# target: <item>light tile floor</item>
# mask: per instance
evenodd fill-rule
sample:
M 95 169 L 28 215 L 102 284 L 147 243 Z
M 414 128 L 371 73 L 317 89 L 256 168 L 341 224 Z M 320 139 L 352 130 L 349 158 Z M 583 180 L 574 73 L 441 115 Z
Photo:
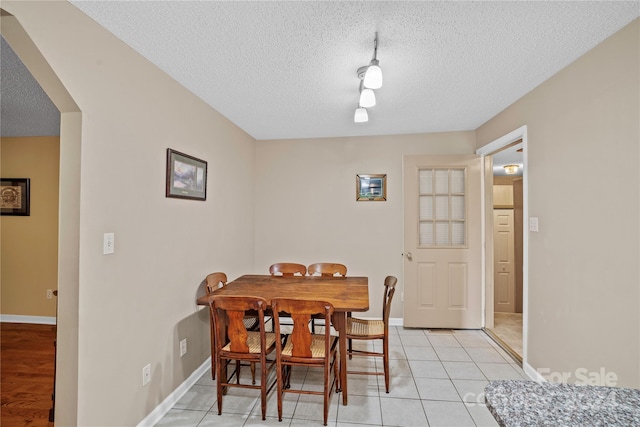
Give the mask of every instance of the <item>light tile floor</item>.
M 340 393 L 332 395 L 328 426 L 339 427 L 390 426 L 448 426 L 498 426 L 485 406 L 483 390 L 490 380 L 509 379 L 528 379 L 521 367 L 483 332 L 476 330 L 456 330 L 447 332 L 391 327 L 390 332 L 390 363 L 391 377 L 390 394 L 385 393 L 383 376 L 349 375 L 349 401 L 347 406 L 342 406 Z M 322 426 L 322 396 L 286 394 L 283 406 L 283 421 L 279 422 L 277 416 L 277 399 L 274 388 L 268 397 L 266 422 L 261 420 L 259 390 L 233 388 L 224 396 L 222 416 L 217 414 L 216 388 L 209 370 L 165 416 L 156 426 L 204 427 L 204 426 Z M 308 387 L 321 387 L 322 379 L 315 370 L 308 371 L 304 368 L 294 372 L 292 380 Z M 362 367 L 382 366 L 379 358 L 355 358 L 347 363 Z M 243 377 L 249 377 L 247 368 Z

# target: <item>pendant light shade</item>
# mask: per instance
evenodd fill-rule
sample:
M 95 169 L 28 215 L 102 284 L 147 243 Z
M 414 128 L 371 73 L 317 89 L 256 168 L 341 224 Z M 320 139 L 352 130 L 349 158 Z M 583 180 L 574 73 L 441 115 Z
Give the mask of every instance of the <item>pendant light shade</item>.
M 359 123 L 368 122 L 368 113 L 366 109 L 360 106 L 355 110 L 354 119 L 354 123 Z
M 369 66 L 368 66 L 364 77 L 363 84 L 365 88 L 374 89 L 379 89 L 382 85 L 383 80 L 382 75 L 382 71 L 378 64 L 380 62 L 376 59 L 374 59 Z
M 368 88 L 363 88 L 360 93 L 359 106 L 367 108 L 372 107 L 376 105 L 376 101 L 375 94 L 373 90 Z

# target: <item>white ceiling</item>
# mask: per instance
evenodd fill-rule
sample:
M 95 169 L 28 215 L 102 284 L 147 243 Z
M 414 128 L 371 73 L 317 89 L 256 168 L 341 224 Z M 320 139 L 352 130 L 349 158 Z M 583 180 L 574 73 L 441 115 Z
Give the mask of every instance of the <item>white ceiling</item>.
M 421 1 L 417 2 L 383 1 L 87 1 L 71 0 L 73 4 L 166 72 L 256 139 L 302 138 L 400 134 L 461 130 L 473 130 L 606 38 L 640 15 L 640 2 L 558 2 L 536 1 L 486 2 Z M 357 103 L 359 82 L 355 70 L 371 61 L 375 31 L 379 34 L 378 57 L 384 76 L 384 86 L 377 91 L 378 105 L 369 110 L 370 122 L 362 124 L 353 124 L 353 114 Z M 2 77 L 3 115 L 6 85 Z

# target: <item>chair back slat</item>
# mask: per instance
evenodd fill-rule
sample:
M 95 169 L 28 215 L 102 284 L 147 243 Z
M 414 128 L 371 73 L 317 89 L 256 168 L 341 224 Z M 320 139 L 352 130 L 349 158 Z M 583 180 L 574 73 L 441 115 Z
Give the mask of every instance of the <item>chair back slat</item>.
M 206 278 L 206 283 L 207 293 L 209 294 L 219 288 L 226 286 L 227 281 L 227 277 L 225 273 L 221 272 L 210 273 Z
M 312 357 L 311 347 L 312 341 L 311 332 L 309 329 L 308 324 L 311 318 L 310 314 L 295 314 L 291 315 L 294 324 L 292 333 L 289 338 L 292 342 L 293 345 L 292 356 L 297 357 L 304 357 L 308 358 Z
M 345 265 L 338 263 L 315 263 L 308 266 L 307 271 L 309 275 L 333 276 L 337 275 L 342 276 L 346 276 L 347 272 L 347 268 Z
M 227 330 L 227 334 L 230 345 L 230 351 L 238 353 L 249 353 L 249 347 L 247 343 L 248 333 L 243 321 L 245 315 L 245 311 L 234 311 L 228 310 L 227 313 L 228 323 Z
M 269 274 L 276 276 L 291 276 L 298 275 L 302 276 L 306 275 L 307 270 L 305 265 L 300 264 L 296 263 L 274 263 L 269 268 Z

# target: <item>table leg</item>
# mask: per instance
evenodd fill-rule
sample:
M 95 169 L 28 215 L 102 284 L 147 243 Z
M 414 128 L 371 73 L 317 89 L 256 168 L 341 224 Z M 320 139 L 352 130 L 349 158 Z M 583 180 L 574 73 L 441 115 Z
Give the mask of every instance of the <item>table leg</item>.
M 334 312 L 333 317 L 333 325 L 339 336 L 340 364 L 339 368 L 340 380 L 340 384 L 343 400 L 343 405 L 347 405 L 348 398 L 347 387 L 348 389 L 347 378 L 347 351 L 346 328 L 346 312 Z

